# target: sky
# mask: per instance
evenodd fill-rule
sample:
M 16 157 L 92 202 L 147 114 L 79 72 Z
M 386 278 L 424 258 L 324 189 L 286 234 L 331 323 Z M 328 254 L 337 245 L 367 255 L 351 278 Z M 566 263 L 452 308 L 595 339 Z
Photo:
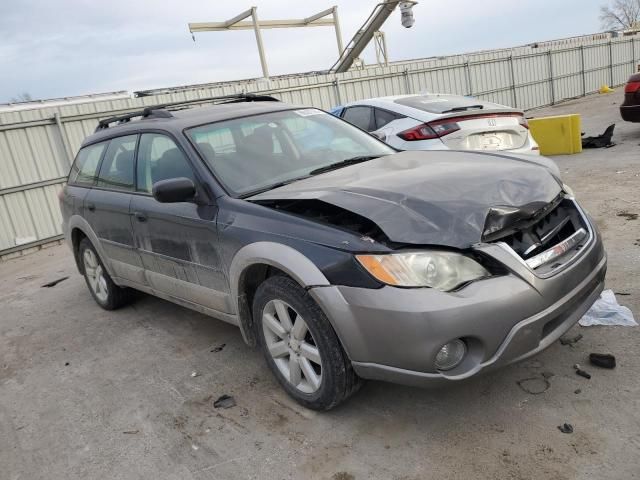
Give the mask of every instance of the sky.
M 92 0 L 4 0 L 0 12 L 0 103 L 27 92 L 35 99 L 41 99 L 125 90 L 129 91 L 257 77 L 262 75 L 254 34 L 251 30 L 197 33 L 194 43 L 187 27 L 188 22 L 225 21 L 256 4 L 260 19 L 304 18 L 337 4 L 345 45 L 376 4 L 377 0 L 109 0 L 105 2 Z M 401 27 L 399 11 L 394 12 L 382 29 L 386 35 L 390 60 L 418 58 L 513 46 L 600 31 L 599 8 L 606 0 L 422 0 L 414 7 L 415 25 L 410 30 Z M 262 30 L 270 75 L 328 69 L 338 57 L 335 35 L 331 27 Z M 375 63 L 374 49 L 371 44 L 364 55 L 365 63 Z

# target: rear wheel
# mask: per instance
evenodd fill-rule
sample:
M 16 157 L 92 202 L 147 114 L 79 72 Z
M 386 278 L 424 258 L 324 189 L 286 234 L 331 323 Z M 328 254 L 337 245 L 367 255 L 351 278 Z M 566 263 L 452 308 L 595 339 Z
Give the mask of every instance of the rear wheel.
M 107 310 L 114 310 L 128 303 L 131 299 L 133 293 L 131 289 L 120 287 L 113 282 L 91 242 L 86 237 L 80 242 L 79 249 L 79 257 L 82 263 L 85 280 L 94 299 L 98 305 Z
M 270 277 L 258 287 L 254 298 L 253 313 L 259 341 L 268 365 L 280 383 L 290 396 L 306 407 L 318 410 L 328 410 L 343 402 L 357 390 L 361 384 L 329 321 L 310 295 L 291 278 L 283 276 Z

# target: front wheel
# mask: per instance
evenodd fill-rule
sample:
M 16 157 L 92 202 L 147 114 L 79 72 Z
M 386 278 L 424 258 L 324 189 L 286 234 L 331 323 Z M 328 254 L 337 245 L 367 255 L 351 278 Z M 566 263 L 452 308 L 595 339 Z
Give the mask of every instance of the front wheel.
M 351 363 L 343 349 L 338 338 L 329 321 L 310 295 L 291 278 L 283 276 L 275 276 L 269 278 L 258 287 L 253 301 L 253 313 L 259 341 L 268 365 L 280 383 L 290 396 L 306 407 L 317 410 L 328 410 L 336 406 L 357 391 L 362 383 L 353 370 Z
M 80 243 L 79 248 L 79 257 L 82 261 L 83 273 L 91 294 L 98 305 L 107 310 L 114 310 L 128 303 L 132 297 L 132 293 L 131 289 L 119 287 L 112 280 L 104 266 L 94 247 L 88 239 L 84 238 Z

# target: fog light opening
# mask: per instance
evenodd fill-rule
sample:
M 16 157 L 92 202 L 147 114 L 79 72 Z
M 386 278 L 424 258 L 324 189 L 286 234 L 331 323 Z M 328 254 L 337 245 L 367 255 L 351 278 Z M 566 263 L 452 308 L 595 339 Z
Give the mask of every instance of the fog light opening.
M 467 347 L 465 342 L 460 339 L 456 339 L 442 346 L 436 355 L 435 360 L 435 367 L 440 371 L 445 371 L 453 369 L 461 363 L 467 352 Z

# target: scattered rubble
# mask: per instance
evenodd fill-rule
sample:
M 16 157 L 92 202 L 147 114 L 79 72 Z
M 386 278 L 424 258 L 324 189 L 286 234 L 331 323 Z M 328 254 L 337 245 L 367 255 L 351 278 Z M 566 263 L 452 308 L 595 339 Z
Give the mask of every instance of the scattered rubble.
M 49 282 L 42 285 L 41 288 L 49 288 L 53 287 L 69 278 L 69 276 L 66 276 Z
M 591 364 L 599 367 L 608 369 L 612 369 L 616 367 L 616 360 L 614 356 L 610 354 L 605 354 L 591 353 L 589 357 Z
M 591 378 L 591 375 L 589 373 L 582 369 L 580 365 L 579 364 L 575 364 L 574 367 L 576 374 L 584 378 L 589 379 Z
M 576 343 L 582 339 L 584 335 L 580 334 L 577 335 L 573 337 L 561 337 L 559 342 L 563 345 L 572 345 Z
M 220 408 L 227 409 L 236 406 L 236 403 L 234 397 L 225 394 L 225 395 L 220 396 L 217 400 L 214 401 L 214 408 Z
M 572 425 L 568 423 L 564 423 L 564 424 L 557 427 L 562 433 L 569 434 L 573 433 L 573 427 Z

